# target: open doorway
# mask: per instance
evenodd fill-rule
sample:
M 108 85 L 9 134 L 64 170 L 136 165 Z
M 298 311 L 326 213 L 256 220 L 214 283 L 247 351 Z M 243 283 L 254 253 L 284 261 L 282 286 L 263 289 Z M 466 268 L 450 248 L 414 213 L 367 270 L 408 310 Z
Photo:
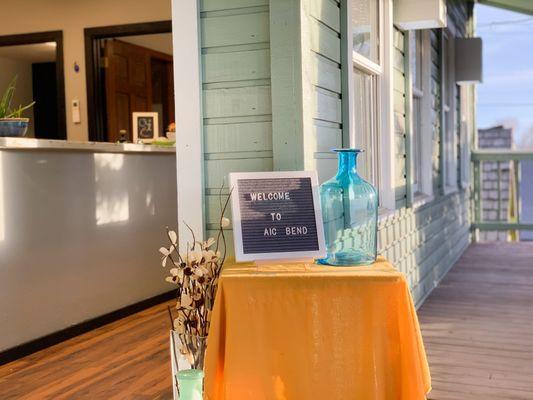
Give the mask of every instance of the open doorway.
M 98 28 L 89 28 L 85 30 L 86 57 L 88 61 L 87 74 L 89 126 L 89 138 L 94 141 L 134 141 L 133 113 L 142 112 L 156 113 L 158 121 L 158 130 L 154 136 L 164 136 L 168 126 L 174 123 L 174 106 L 171 21 L 124 25 Z
M 56 31 L 4 36 L 0 36 L 0 92 L 4 90 L 12 79 L 16 77 L 16 88 L 13 99 L 13 105 L 28 104 L 35 100 L 34 106 L 25 111 L 25 116 L 29 117 L 30 121 L 26 136 L 44 139 L 66 139 L 65 99 L 64 88 L 62 31 Z

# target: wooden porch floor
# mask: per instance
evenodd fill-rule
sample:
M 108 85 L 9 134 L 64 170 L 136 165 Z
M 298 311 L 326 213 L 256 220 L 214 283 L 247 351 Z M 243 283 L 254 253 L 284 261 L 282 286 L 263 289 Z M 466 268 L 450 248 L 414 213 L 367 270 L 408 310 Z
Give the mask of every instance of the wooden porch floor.
M 168 343 L 169 322 L 165 304 L 161 304 L 135 314 L 0 367 L 0 400 L 52 400 L 68 399 L 77 400 L 172 399 L 172 389 Z
M 533 399 L 533 243 L 488 243 L 472 245 L 425 302 L 419 311 L 419 316 L 433 381 L 433 390 L 428 398 L 434 400 L 490 400 Z
M 480 244 L 471 246 L 421 308 L 419 314 L 433 379 L 433 390 L 428 399 L 433 400 L 490 400 L 533 399 L 533 243 L 514 244 Z M 0 367 L 0 399 L 171 399 L 171 386 L 167 340 L 168 318 L 165 312 L 166 305 L 162 304 Z

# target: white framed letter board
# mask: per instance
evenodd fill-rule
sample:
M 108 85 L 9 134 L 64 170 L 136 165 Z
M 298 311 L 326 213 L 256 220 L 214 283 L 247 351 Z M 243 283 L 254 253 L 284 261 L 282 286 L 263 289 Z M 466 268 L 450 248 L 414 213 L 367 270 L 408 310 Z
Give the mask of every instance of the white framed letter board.
M 264 172 L 230 173 L 230 188 L 232 188 L 232 212 L 236 261 L 256 261 L 290 259 L 304 259 L 325 257 L 326 253 L 318 186 L 317 172 L 292 171 L 290 172 Z

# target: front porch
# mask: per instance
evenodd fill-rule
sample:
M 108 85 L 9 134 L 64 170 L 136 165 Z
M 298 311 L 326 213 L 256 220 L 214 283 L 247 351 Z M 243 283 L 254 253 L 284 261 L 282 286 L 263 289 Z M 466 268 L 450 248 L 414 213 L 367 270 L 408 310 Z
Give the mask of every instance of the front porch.
M 472 244 L 418 311 L 432 376 L 433 389 L 428 398 L 433 400 L 506 399 L 529 399 L 533 390 L 533 341 L 530 334 L 533 324 L 533 278 L 531 274 L 533 247 L 532 242 L 505 243 L 501 242 Z
M 533 243 L 492 243 L 471 245 L 447 276 L 429 297 L 418 312 L 432 372 L 433 390 L 428 398 L 433 400 L 504 399 L 523 399 L 533 393 L 533 342 L 530 335 L 533 324 L 533 278 L 531 274 Z M 168 399 L 172 396 L 168 347 L 166 304 L 161 304 L 62 343 L 0 367 L 0 399 L 51 398 L 92 398 L 121 399 L 125 398 Z

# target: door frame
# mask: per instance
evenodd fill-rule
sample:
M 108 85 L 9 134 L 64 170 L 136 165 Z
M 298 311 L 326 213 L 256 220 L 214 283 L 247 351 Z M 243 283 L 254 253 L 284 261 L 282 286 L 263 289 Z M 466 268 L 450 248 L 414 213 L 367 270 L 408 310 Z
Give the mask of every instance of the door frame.
M 56 42 L 56 63 L 57 107 L 58 129 L 57 135 L 58 139 L 67 139 L 66 121 L 65 90 L 64 65 L 63 42 L 63 31 L 59 30 L 57 31 L 51 31 L 28 33 L 0 36 L 0 47 L 9 46 L 34 44 L 52 42 Z
M 172 20 L 159 21 L 116 25 L 99 27 L 85 28 L 84 33 L 86 72 L 87 98 L 88 124 L 89 141 L 106 141 L 106 127 L 102 115 L 99 115 L 98 109 L 102 107 L 103 100 L 101 90 L 103 83 L 99 78 L 98 71 L 98 67 L 96 50 L 94 44 L 97 39 L 114 38 L 125 36 L 165 33 L 172 33 Z

